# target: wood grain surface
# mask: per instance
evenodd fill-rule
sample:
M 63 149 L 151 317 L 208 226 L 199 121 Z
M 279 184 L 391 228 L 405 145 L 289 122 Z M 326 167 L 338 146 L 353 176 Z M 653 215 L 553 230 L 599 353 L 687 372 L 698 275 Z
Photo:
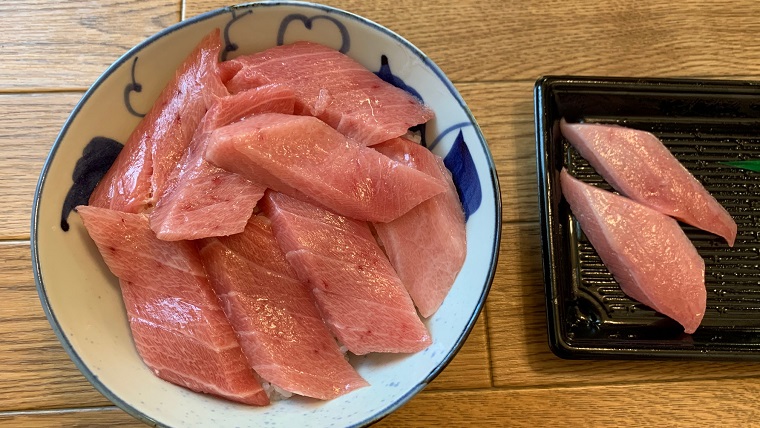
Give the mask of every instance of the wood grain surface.
M 499 173 L 503 202 L 503 238 L 496 277 L 484 311 L 464 347 L 447 369 L 423 392 L 378 424 L 386 427 L 485 426 L 749 426 L 759 424 L 760 362 L 654 361 L 563 361 L 548 349 L 539 240 L 532 89 L 537 77 L 550 74 L 625 76 L 699 77 L 760 80 L 760 2 L 753 0 L 685 0 L 681 1 L 557 0 L 465 0 L 458 2 L 411 0 L 325 0 L 328 4 L 365 16 L 401 34 L 429 55 L 450 77 L 470 107 L 489 143 Z M 72 108 L 105 68 L 135 44 L 170 24 L 228 4 L 219 0 L 122 0 L 49 2 L 45 0 L 13 0 L 0 2 L 0 151 L 0 192 L 4 202 L 0 207 L 0 427 L 130 427 L 143 425 L 113 405 L 87 382 L 61 347 L 40 306 L 31 271 L 29 229 L 33 192 L 44 160 Z

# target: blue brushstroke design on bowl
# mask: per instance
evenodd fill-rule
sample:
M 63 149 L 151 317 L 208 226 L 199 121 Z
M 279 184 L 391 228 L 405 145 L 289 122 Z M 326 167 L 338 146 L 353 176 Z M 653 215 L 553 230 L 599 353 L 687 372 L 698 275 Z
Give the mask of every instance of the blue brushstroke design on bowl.
M 337 19 L 328 15 L 324 15 L 320 14 L 309 17 L 303 14 L 290 14 L 283 19 L 280 24 L 277 35 L 277 45 L 280 46 L 284 44 L 285 34 L 287 31 L 289 25 L 294 21 L 301 21 L 306 29 L 311 29 L 314 21 L 319 20 L 325 20 L 334 24 L 340 32 L 341 38 L 341 45 L 338 51 L 344 54 L 348 53 L 351 46 L 349 33 L 345 25 Z
M 444 159 L 444 163 L 447 169 L 451 171 L 454 183 L 464 210 L 466 221 L 480 207 L 482 200 L 482 193 L 479 178 L 471 154 L 460 129 L 458 134 L 452 147 Z
M 110 168 L 123 147 L 121 143 L 109 138 L 97 136 L 93 138 L 84 149 L 82 156 L 76 163 L 72 176 L 73 182 L 63 202 L 60 227 L 64 232 L 69 230 L 68 216 L 75 207 L 88 204 L 89 198 L 98 183 Z

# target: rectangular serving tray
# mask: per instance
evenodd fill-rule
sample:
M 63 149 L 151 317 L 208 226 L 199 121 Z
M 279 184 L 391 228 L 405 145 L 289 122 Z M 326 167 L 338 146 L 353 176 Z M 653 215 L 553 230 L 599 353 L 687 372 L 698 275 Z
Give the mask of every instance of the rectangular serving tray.
M 730 167 L 723 162 L 760 158 L 760 82 L 548 76 L 537 80 L 534 90 L 538 180 L 543 266 L 546 294 L 549 343 L 554 353 L 563 358 L 675 358 L 760 359 L 760 173 Z M 563 117 L 570 122 L 588 122 L 620 125 L 653 132 L 729 212 L 739 227 L 735 246 L 731 248 L 718 236 L 681 224 L 705 261 L 707 297 L 707 310 L 701 326 L 693 335 L 686 334 L 678 323 L 625 296 L 582 232 L 561 193 L 559 174 L 563 165 L 575 177 L 608 190 L 609 186 L 568 143 L 559 132 L 559 121 Z

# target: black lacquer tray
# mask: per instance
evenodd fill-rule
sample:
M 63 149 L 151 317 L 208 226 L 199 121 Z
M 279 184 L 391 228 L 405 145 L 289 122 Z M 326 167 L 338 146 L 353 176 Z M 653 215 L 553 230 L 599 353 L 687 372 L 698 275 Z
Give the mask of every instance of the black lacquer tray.
M 730 167 L 723 162 L 760 158 L 760 82 L 606 78 L 557 76 L 540 78 L 535 85 L 535 112 L 542 247 L 550 347 L 562 358 L 673 358 L 760 359 L 760 173 Z M 733 216 L 738 226 L 736 245 L 731 249 L 721 238 L 686 225 L 681 225 L 704 259 L 706 268 L 707 310 L 701 326 L 693 335 L 685 334 L 680 325 L 624 295 L 580 229 L 561 193 L 558 174 L 564 165 L 577 178 L 609 190 L 609 186 L 563 138 L 559 131 L 559 121 L 563 116 L 572 123 L 578 121 L 621 125 L 653 132 Z

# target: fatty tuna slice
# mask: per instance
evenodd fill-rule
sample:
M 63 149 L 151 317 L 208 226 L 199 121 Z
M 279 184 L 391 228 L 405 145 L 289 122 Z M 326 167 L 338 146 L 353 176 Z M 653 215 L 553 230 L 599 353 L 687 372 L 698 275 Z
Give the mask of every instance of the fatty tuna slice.
M 368 385 L 346 360 L 322 319 L 309 288 L 295 277 L 274 238 L 269 220 L 262 216 L 254 216 L 241 234 L 229 237 L 203 239 L 200 253 L 211 283 L 220 299 L 224 310 L 238 336 L 243 350 L 255 371 L 265 380 L 289 392 L 324 400 L 331 399 Z
M 563 119 L 560 124 L 561 132 L 579 152 L 607 182 L 622 194 L 644 205 L 696 227 L 723 237 L 732 247 L 737 233 L 737 225 L 726 210 L 672 154 L 657 137 L 648 132 L 617 126 L 590 124 L 569 124 Z
M 447 190 L 446 185 L 423 173 L 394 161 L 372 149 L 363 146 L 347 138 L 314 117 L 268 113 L 254 116 L 214 131 L 209 140 L 205 158 L 220 167 L 261 183 L 267 187 L 300 199 L 303 194 L 311 201 L 319 201 L 320 205 L 348 217 L 376 222 L 387 222 L 400 216 L 421 202 Z
M 403 135 L 412 126 L 426 122 L 433 118 L 434 113 L 419 100 L 408 93 L 386 82 L 349 57 L 335 50 L 319 44 L 301 41 L 293 44 L 275 47 L 252 55 L 242 56 L 226 62 L 224 67 L 226 79 L 233 74 L 226 86 L 232 93 L 269 83 L 286 84 L 298 94 L 296 113 L 315 116 L 348 137 L 368 146 Z
M 218 59 L 222 47 L 219 29 L 204 38 L 178 69 L 174 77 L 163 90 L 150 110 L 131 134 L 114 163 L 91 194 L 89 205 L 133 213 L 143 212 L 151 209 L 167 187 L 169 177 L 188 146 L 201 119 L 215 99 L 229 94 L 219 78 Z
M 428 347 L 431 342 L 430 335 L 418 316 L 411 300 L 399 278 L 373 237 L 367 223 L 349 219 L 279 193 L 268 191 L 262 200 L 262 209 L 271 220 L 276 239 L 300 279 L 310 286 L 324 320 L 338 339 L 354 354 L 361 355 L 371 352 L 414 353 Z
M 625 294 L 680 323 L 686 333 L 693 333 L 699 326 L 706 310 L 706 291 L 704 279 L 704 262 L 691 242 L 674 219 L 629 199 L 586 184 L 572 177 L 563 169 L 560 176 L 562 191 L 583 231 Z
M 440 158 L 424 147 L 404 138 L 397 138 L 372 147 L 397 162 L 421 171 L 447 184 L 447 191 L 424 201 L 399 218 L 387 223 L 378 223 L 374 225 L 380 239 L 391 262 L 422 316 L 427 318 L 437 311 L 451 288 L 464 262 L 466 255 L 466 241 L 464 213 L 451 175 Z
M 138 352 L 147 366 L 160 378 L 195 391 L 216 395 L 246 404 L 265 405 L 269 403 L 267 395 L 256 378 L 244 355 L 233 330 L 225 316 L 207 279 L 196 248 L 191 242 L 169 242 L 158 240 L 150 229 L 146 215 L 124 213 L 102 208 L 81 206 L 76 209 L 109 268 L 119 279 L 133 337 Z
M 218 99 L 203 117 L 187 150 L 173 172 L 166 190 L 158 201 L 150 216 L 150 225 L 160 240 L 191 240 L 215 236 L 226 236 L 242 232 L 256 205 L 266 189 L 263 185 L 256 183 L 212 165 L 204 159 L 208 138 L 213 130 L 252 115 L 266 112 L 293 113 L 294 95 L 292 91 L 283 87 L 269 85 Z

